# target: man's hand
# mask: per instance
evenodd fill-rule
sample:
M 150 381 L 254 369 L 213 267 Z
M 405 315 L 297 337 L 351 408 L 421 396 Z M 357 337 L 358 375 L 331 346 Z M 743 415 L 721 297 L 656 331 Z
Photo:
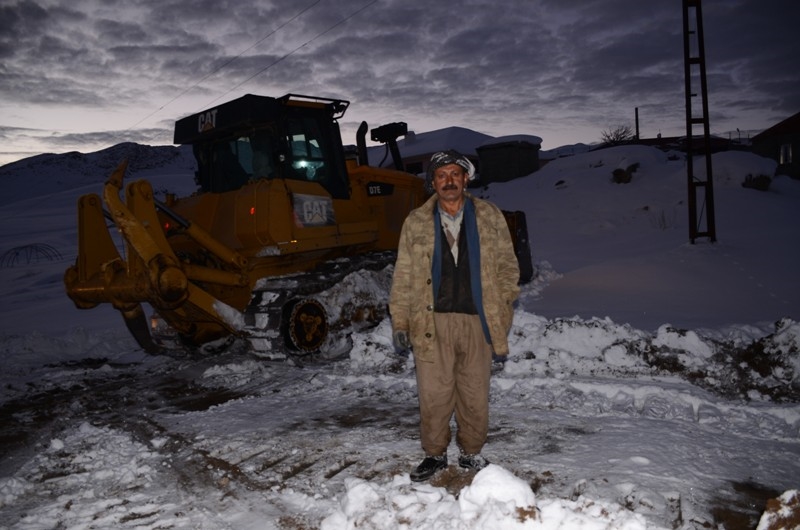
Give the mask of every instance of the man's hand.
M 403 330 L 394 331 L 393 338 L 394 347 L 401 351 L 406 351 L 411 349 L 411 345 L 409 337 L 407 331 Z

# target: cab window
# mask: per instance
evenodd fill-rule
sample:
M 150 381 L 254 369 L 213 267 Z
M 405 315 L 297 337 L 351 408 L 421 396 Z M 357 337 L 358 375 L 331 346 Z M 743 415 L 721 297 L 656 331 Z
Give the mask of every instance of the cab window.
M 347 197 L 347 188 L 342 176 L 338 175 L 332 160 L 332 143 L 326 135 L 316 119 L 309 117 L 293 118 L 289 120 L 289 170 L 286 176 L 289 178 L 319 183 L 334 197 Z
M 218 141 L 200 146 L 195 146 L 195 153 L 199 163 L 197 178 L 198 182 L 204 190 L 214 192 L 224 192 L 238 189 L 253 179 L 268 178 L 273 178 L 275 174 L 274 153 L 272 147 L 273 143 L 269 134 L 264 132 L 236 138 Z

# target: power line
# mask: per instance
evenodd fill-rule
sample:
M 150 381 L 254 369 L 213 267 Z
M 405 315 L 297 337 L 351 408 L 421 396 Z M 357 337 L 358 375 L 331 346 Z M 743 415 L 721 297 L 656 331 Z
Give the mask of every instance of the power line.
M 321 2 L 321 0 L 316 0 L 310 4 L 295 15 L 247 48 L 228 60 L 217 68 L 206 75 L 194 84 L 187 88 L 160 107 L 144 117 L 133 125 L 127 128 L 124 132 L 130 131 L 180 98 L 212 76 L 220 71 L 270 37 L 301 16 Z
M 295 48 L 288 53 L 282 56 L 263 68 L 253 75 L 228 90 L 204 106 L 205 109 L 226 95 L 235 90 L 289 57 L 304 47 L 312 43 L 316 40 L 338 27 L 379 1 L 377 0 L 371 0 L 371 1 L 336 23 L 326 29 L 308 41 Z

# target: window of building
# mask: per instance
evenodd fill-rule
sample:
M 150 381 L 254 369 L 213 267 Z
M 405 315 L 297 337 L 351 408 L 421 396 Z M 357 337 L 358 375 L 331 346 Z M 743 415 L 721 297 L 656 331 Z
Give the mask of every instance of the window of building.
M 779 162 L 782 165 L 787 165 L 792 164 L 792 147 L 791 143 L 781 145 L 780 151 Z

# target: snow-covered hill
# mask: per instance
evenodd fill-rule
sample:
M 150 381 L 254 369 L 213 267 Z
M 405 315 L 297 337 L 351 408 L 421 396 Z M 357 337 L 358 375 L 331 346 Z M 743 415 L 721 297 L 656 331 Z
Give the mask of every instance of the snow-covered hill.
M 0 166 L 0 187 L 4 190 L 0 197 L 0 205 L 10 204 L 17 201 L 51 194 L 88 185 L 101 186 L 110 173 L 124 160 L 128 161 L 129 174 L 134 175 L 153 170 L 192 174 L 196 165 L 190 146 L 147 146 L 134 143 L 122 143 L 97 152 L 85 154 L 78 152 L 72 152 L 61 154 L 43 154 Z

